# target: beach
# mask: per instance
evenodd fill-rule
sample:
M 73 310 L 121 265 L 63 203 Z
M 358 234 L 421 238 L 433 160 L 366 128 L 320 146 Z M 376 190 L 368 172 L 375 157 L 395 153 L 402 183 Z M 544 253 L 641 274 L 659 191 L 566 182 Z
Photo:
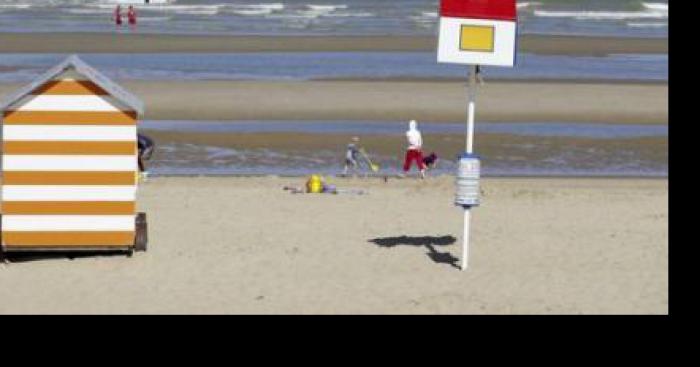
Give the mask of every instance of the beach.
M 669 80 L 668 75 L 668 3 L 627 0 L 619 2 L 564 0 L 517 3 L 517 52 L 514 69 L 481 65 L 485 82 L 477 87 L 474 151 L 481 161 L 481 205 L 472 211 L 469 268 L 461 272 L 463 211 L 453 204 L 458 157 L 465 151 L 467 103 L 467 65 L 437 63 L 439 4 L 416 0 L 398 3 L 356 0 L 320 5 L 301 0 L 266 3 L 226 0 L 181 0 L 174 4 L 138 6 L 138 26 L 118 27 L 112 23 L 113 4 L 68 0 L 0 1 L 0 100 L 11 95 L 72 53 L 142 101 L 146 109 L 135 130 L 155 140 L 154 156 L 145 163 L 150 176 L 138 185 L 136 207 L 148 217 L 148 251 L 135 253 L 9 254 L 0 264 L 0 314 L 643 314 L 669 314 L 668 209 Z M 424 154 L 436 153 L 440 160 L 424 180 L 399 175 L 406 150 L 406 127 L 409 120 L 418 120 Z M 310 174 L 321 174 L 341 191 L 337 194 L 294 194 L 284 188 L 301 188 Z M 350 141 L 363 149 L 358 174 L 340 177 Z
M 453 206 L 453 178 L 443 177 L 422 181 L 414 179 L 330 179 L 341 189 L 366 189 L 368 195 L 291 194 L 281 188 L 288 185 L 302 186 L 303 177 L 195 178 L 157 177 L 142 185 L 139 192 L 139 210 L 148 212 L 149 250 L 129 258 L 122 255 L 76 257 L 27 255 L 0 266 L 0 313 L 141 313 L 346 314 L 668 314 L 668 183 L 667 179 L 489 178 L 482 180 L 483 205 L 474 210 L 469 269 L 465 273 L 457 269 L 461 252 L 462 210 Z
M 127 81 L 121 84 L 145 102 L 147 119 L 202 120 L 375 120 L 464 121 L 466 111 L 466 82 L 446 81 L 363 81 Z M 526 81 L 515 82 L 490 82 L 479 88 L 478 119 L 482 121 L 578 122 L 651 124 L 668 123 L 668 83 L 542 82 Z M 0 84 L 0 95 L 8 95 L 22 85 L 18 83 Z

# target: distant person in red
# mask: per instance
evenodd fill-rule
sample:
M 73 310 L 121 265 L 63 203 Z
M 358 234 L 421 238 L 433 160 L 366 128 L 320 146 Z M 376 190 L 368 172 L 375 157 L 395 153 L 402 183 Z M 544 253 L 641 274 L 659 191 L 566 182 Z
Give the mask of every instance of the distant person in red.
M 137 21 L 137 15 L 136 11 L 133 6 L 130 5 L 128 9 L 127 16 L 129 25 L 132 30 L 135 29 Z
M 114 20 L 117 27 L 119 27 L 122 25 L 122 21 L 121 6 L 119 5 L 117 5 L 114 11 L 113 16 L 113 20 Z

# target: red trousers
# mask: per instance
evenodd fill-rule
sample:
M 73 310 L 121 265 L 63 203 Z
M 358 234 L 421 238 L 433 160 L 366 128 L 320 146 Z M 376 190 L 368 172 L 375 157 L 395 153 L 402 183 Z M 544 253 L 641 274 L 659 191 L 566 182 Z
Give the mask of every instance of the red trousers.
M 412 149 L 408 149 L 406 152 L 405 159 L 403 167 L 404 172 L 406 172 L 410 169 L 412 161 L 415 160 L 418 167 L 421 170 L 425 169 L 425 166 L 423 162 L 423 155 L 421 150 Z

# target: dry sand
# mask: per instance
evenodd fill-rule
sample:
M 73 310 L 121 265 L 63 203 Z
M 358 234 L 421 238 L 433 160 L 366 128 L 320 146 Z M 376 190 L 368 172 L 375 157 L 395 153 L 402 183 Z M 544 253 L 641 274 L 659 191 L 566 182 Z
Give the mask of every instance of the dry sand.
M 322 51 L 435 51 L 437 40 L 435 36 L 296 36 L 292 37 L 270 36 L 183 35 L 106 33 L 0 33 L 0 52 L 29 53 L 151 53 L 178 52 L 196 53 L 237 52 L 279 52 L 286 51 L 299 52 Z M 597 56 L 617 53 L 668 53 L 668 40 L 639 38 L 530 35 L 521 35 L 518 40 L 520 51 L 529 53 Z
M 0 313 L 351 313 L 582 314 L 668 314 L 668 180 L 608 179 L 484 179 L 483 206 L 474 211 L 470 269 L 464 273 L 455 268 L 460 251 L 462 224 L 461 210 L 452 206 L 452 180 L 446 177 L 424 181 L 410 179 L 372 180 L 334 180 L 340 187 L 369 189 L 369 195 L 292 195 L 282 190 L 283 185 L 303 183 L 302 178 L 155 178 L 141 187 L 139 207 L 148 213 L 150 242 L 148 251 L 129 258 L 120 255 L 78 258 L 19 258 L 9 264 L 0 265 Z
M 200 81 L 196 82 L 178 81 L 169 82 L 127 81 L 122 84 L 145 102 L 147 119 L 206 120 L 267 119 L 290 120 L 374 120 L 464 121 L 466 113 L 466 82 L 364 81 Z M 551 82 L 522 81 L 518 82 L 489 82 L 479 89 L 477 114 L 479 121 L 510 122 L 578 122 L 601 123 L 668 123 L 668 84 L 634 84 Z M 0 96 L 6 96 L 18 89 L 21 84 L 0 84 Z

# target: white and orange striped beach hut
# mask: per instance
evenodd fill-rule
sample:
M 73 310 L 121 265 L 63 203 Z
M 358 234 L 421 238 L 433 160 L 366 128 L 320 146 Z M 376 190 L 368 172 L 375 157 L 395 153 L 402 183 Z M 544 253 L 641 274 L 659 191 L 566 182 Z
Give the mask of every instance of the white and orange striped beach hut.
M 143 113 L 142 102 L 75 56 L 70 56 L 32 83 L 0 103 L 2 115 L 2 183 L 0 207 L 1 215 L 2 251 L 41 251 L 98 250 L 123 251 L 146 250 L 145 214 L 136 212 L 136 193 L 138 176 L 137 120 Z

